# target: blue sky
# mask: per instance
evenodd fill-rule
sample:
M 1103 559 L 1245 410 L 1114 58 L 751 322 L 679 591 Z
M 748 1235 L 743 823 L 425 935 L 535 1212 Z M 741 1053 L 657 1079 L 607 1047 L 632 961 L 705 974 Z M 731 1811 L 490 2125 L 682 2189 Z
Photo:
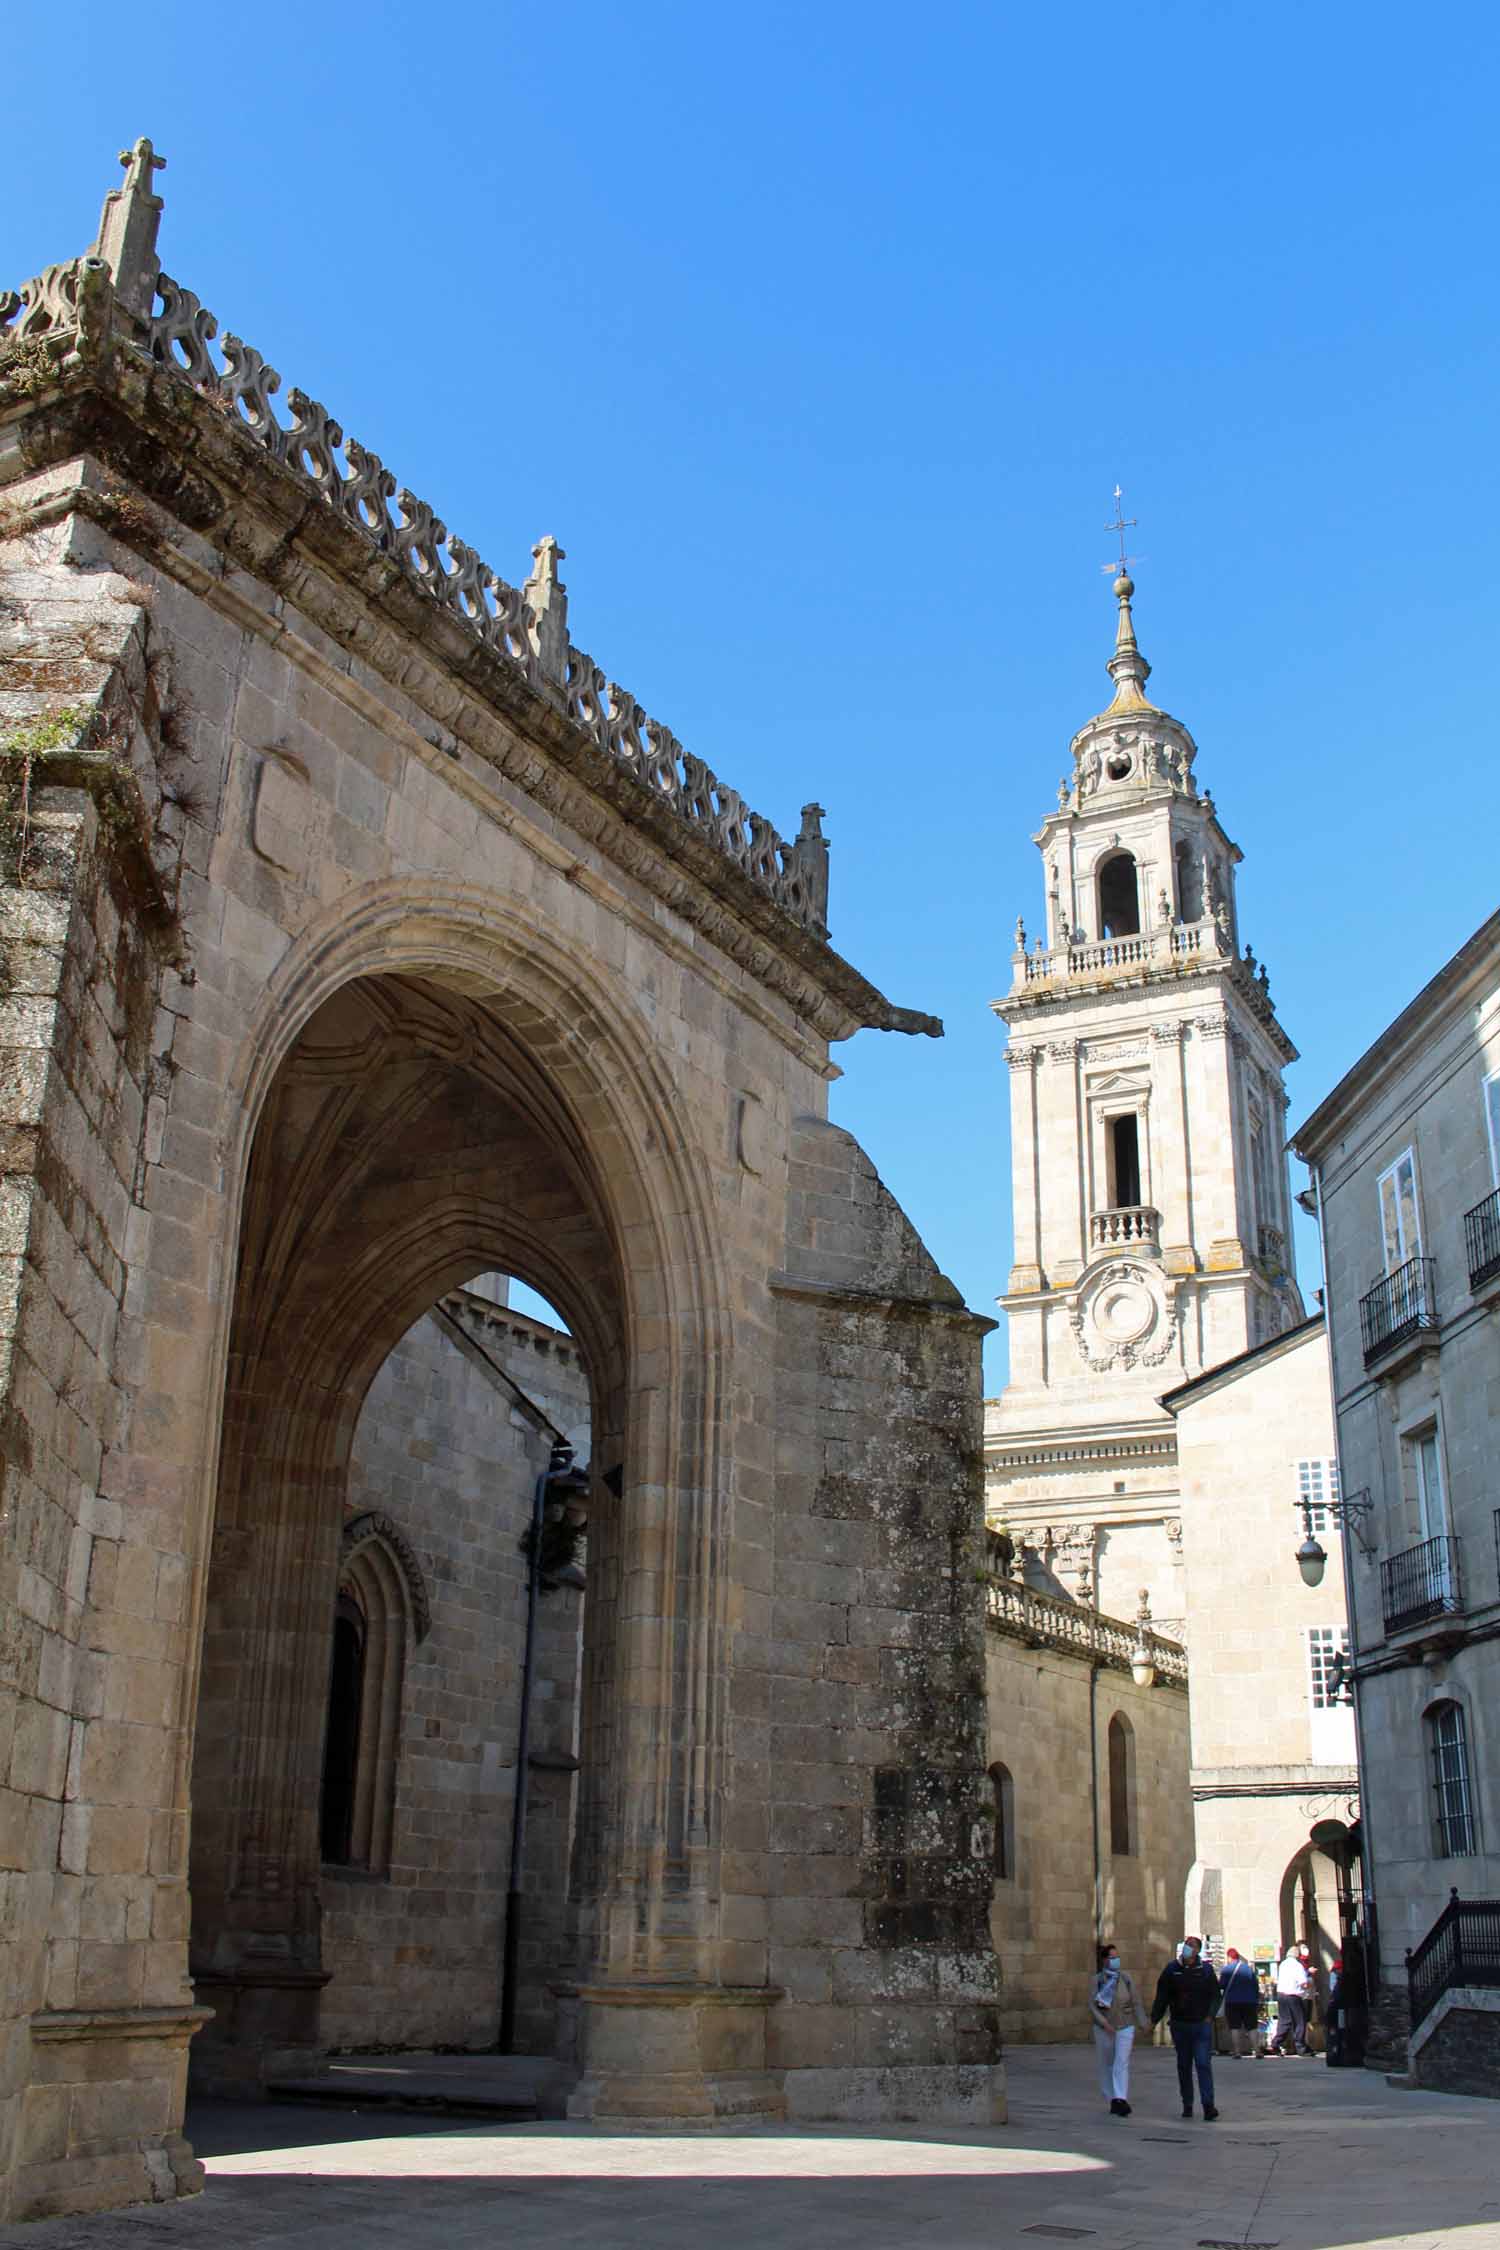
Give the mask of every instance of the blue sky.
M 1042 885 L 1030 835 L 1052 802 L 1072 731 L 1106 699 L 1110 488 L 1125 485 L 1152 691 L 1196 733 L 1200 773 L 1244 853 L 1241 919 L 1303 1058 L 1290 1077 L 1295 1122 L 1494 905 L 1497 311 L 1496 11 L 1359 5 L 981 7 L 572 5 L 456 11 L 326 6 L 288 18 L 168 4 L 133 13 L 87 0 L 13 22 L 0 276 L 9 284 L 88 243 L 119 145 L 146 131 L 166 155 L 163 262 L 514 580 L 544 530 L 563 540 L 575 638 L 783 830 L 810 796 L 829 808 L 834 942 L 898 1000 L 945 1016 L 943 1043 L 860 1034 L 832 1099 L 973 1305 L 990 1310 L 1010 1260 L 1003 1036 L 986 1003 L 1005 987 L 1015 913 L 1036 924 Z

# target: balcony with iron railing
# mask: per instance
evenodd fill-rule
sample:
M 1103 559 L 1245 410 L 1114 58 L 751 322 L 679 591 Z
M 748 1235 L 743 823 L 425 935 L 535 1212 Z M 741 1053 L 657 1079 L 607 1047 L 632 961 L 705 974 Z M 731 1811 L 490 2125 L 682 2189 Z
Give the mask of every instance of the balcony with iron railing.
M 1360 1319 L 1364 1361 L 1367 1367 L 1386 1354 L 1436 1329 L 1435 1292 L 1432 1259 L 1420 1256 L 1412 1258 L 1382 1278 L 1360 1301 Z
M 1496 1189 L 1464 1216 L 1464 1231 L 1470 1289 L 1475 1291 L 1500 1275 L 1500 1189 Z
M 1148 1206 L 1126 1205 L 1094 1211 L 1090 1217 L 1090 1241 L 1092 1250 L 1126 1246 L 1155 1252 L 1160 1239 L 1161 1216 L 1158 1210 Z
M 1434 1536 L 1386 1559 L 1381 1566 L 1382 1609 L 1386 1633 L 1395 1632 L 1442 1616 L 1461 1614 L 1463 1606 L 1459 1539 L 1451 1536 Z

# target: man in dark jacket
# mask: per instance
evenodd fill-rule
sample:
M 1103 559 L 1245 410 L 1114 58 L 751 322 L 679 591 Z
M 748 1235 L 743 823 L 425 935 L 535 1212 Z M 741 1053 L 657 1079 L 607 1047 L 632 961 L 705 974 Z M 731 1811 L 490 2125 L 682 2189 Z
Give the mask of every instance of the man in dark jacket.
M 1154 2027 L 1166 2015 L 1176 2055 L 1183 2118 L 1193 2117 L 1193 2078 L 1195 2068 L 1205 2122 L 1217 2120 L 1212 2069 L 1212 2024 L 1223 1999 L 1218 1976 L 1201 1959 L 1201 1939 L 1185 1936 L 1174 1960 L 1161 1972 L 1150 2017 Z

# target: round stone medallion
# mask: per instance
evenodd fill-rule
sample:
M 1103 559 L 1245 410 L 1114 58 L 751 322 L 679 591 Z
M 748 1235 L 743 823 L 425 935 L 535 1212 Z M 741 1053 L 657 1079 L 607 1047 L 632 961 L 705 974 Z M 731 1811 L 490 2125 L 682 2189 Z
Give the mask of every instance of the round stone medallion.
M 1112 1346 L 1135 1344 L 1147 1336 L 1155 1323 L 1157 1311 L 1154 1295 L 1143 1280 L 1124 1276 L 1107 1280 L 1096 1296 L 1091 1310 L 1094 1327 L 1103 1341 Z

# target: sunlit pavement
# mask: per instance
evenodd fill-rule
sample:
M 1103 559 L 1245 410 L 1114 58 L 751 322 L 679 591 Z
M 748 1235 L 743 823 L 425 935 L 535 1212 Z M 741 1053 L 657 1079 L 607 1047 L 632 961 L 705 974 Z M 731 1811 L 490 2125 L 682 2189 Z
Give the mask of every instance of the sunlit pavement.
M 1409 2244 L 1412 2250 L 1500 2250 L 1500 2104 L 1393 2090 L 1372 2073 L 1328 2070 L 1320 2061 L 1218 2063 L 1220 2122 L 1181 2121 L 1171 2054 L 1150 2048 L 1137 2055 L 1131 2119 L 1111 2119 L 1098 2098 L 1091 2051 L 1081 2047 L 1010 2050 L 1011 2123 L 995 2130 L 765 2130 L 727 2135 L 615 2134 L 561 2125 L 434 2127 L 430 2119 L 298 2109 L 205 2107 L 193 2120 L 210 2179 L 205 2195 L 180 2204 L 0 2229 L 0 2238 L 44 2250 L 147 2250 L 147 2244 L 206 2250 L 295 2244 L 321 2250 L 385 2243 L 423 2250 L 470 2250 L 470 2245 L 633 2246 L 649 2250 L 855 2250 L 976 2250 L 1077 2240 L 1107 2250 L 1276 2245 L 1282 2250 Z

